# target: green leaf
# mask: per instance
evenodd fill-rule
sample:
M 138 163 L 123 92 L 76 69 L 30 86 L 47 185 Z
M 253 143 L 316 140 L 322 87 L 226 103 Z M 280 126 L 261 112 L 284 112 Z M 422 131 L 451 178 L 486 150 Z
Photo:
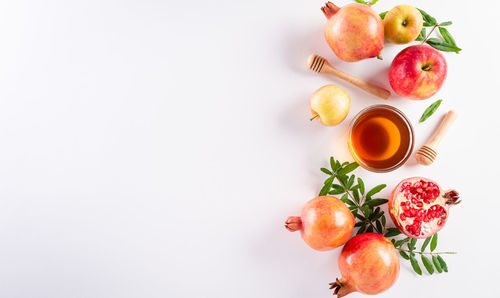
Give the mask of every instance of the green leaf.
M 376 210 L 370 215 L 369 220 L 372 221 L 379 220 L 377 219 L 383 215 L 383 212 L 377 212 Z
M 353 171 L 360 166 L 355 162 L 354 162 L 352 163 L 351 163 L 342 168 L 339 172 L 339 175 L 344 175 Z
M 376 226 L 379 233 L 382 233 L 383 232 L 383 228 L 380 222 L 380 221 L 377 220 L 376 222 Z
M 366 1 L 360 0 L 355 0 L 356 2 L 362 4 L 368 5 L 370 4 Z
M 364 224 L 366 223 L 362 222 L 358 222 L 353 226 L 355 227 L 359 227 L 363 225 Z
M 442 273 L 443 271 L 441 267 L 441 265 L 438 260 L 436 256 L 434 254 L 432 257 L 432 261 L 436 269 L 439 273 Z
M 434 268 L 431 262 L 426 256 L 422 255 L 421 256 L 421 260 L 429 274 L 432 275 L 434 272 Z
M 423 41 L 425 39 L 426 35 L 426 29 L 427 28 L 423 27 L 419 35 L 418 36 L 415 40 L 418 41 Z
M 422 275 L 422 272 L 420 267 L 417 261 L 414 257 L 415 256 L 410 255 L 410 261 L 413 269 L 418 275 Z
M 410 260 L 410 255 L 409 257 L 407 253 L 403 251 L 399 251 L 400 254 L 404 259 L 409 260 Z
M 370 197 L 379 192 L 386 187 L 386 184 L 381 184 L 379 185 L 378 185 L 373 188 L 368 192 L 366 196 Z
M 425 239 L 424 243 L 423 243 L 421 248 L 421 252 L 424 252 L 425 250 L 425 249 L 429 243 L 431 239 L 431 237 L 429 237 Z
M 400 247 L 405 243 L 409 241 L 410 241 L 410 237 L 406 237 L 406 238 L 396 241 L 395 245 L 396 247 Z
M 320 170 L 324 173 L 330 175 L 334 174 L 329 170 L 325 168 L 321 168 Z
M 332 190 L 328 193 L 331 195 L 341 194 L 345 192 L 343 187 L 337 184 L 332 184 Z
M 382 220 L 382 224 L 385 228 L 386 223 L 386 219 L 385 215 L 382 215 L 381 222 Z
M 329 182 L 328 180 L 329 180 L 328 178 L 324 185 L 320 191 L 319 196 L 323 196 L 327 194 L 330 190 L 333 182 L 333 180 L 332 178 Z M 334 176 L 330 177 L 333 178 L 333 177 Z
M 354 182 L 355 176 L 354 175 L 350 176 L 350 177 L 347 183 L 346 188 L 349 189 L 351 188 Z
M 346 161 L 344 162 L 343 162 L 341 166 L 342 168 L 349 164 L 350 163 Z
M 457 46 L 450 44 L 437 38 L 429 38 L 426 42 L 431 46 L 441 51 L 450 52 L 459 52 L 463 49 L 457 47 Z
M 445 21 L 447 22 L 443 22 L 439 23 L 439 26 L 448 26 L 452 24 L 452 21 Z
M 365 189 L 365 187 L 363 182 L 361 178 L 357 178 L 358 186 L 359 184 L 359 189 L 361 194 L 364 195 Z
M 341 198 L 342 201 L 347 204 L 353 207 L 355 208 L 353 209 L 357 209 L 357 207 L 355 203 L 348 198 L 348 194 L 346 192 Z
M 335 177 L 333 176 L 331 176 L 324 181 L 324 185 L 329 183 L 333 183 L 333 181 Z
M 437 258 L 441 267 L 444 272 L 448 272 L 448 268 L 446 263 L 443 258 L 439 255 L 438 254 Z
M 343 202 L 353 207 L 356 207 L 357 208 L 356 204 L 351 200 L 349 199 L 345 199 L 347 200 L 342 200 Z
M 426 23 L 432 24 L 430 25 L 433 26 L 437 24 L 437 22 L 435 18 L 431 16 L 423 10 L 418 8 L 417 8 L 421 13 L 425 24 Z
M 383 12 L 378 15 L 380 16 L 382 20 L 386 17 L 384 16 L 389 12 L 387 11 Z
M 426 27 L 433 27 L 434 25 L 434 24 L 427 22 L 423 22 L 423 26 Z
M 439 27 L 439 31 L 445 41 L 449 44 L 456 46 L 456 43 L 450 32 L 445 28 L 441 27 Z
M 366 231 L 367 232 L 373 232 L 374 230 L 372 225 L 370 225 Z
M 416 247 L 417 240 L 416 238 L 412 238 L 408 244 L 408 248 L 411 250 L 414 250 Z
M 356 234 L 357 235 L 358 235 L 364 232 L 366 228 L 366 224 L 362 226 L 358 229 L 358 230 Z
M 396 236 L 402 233 L 396 228 L 389 228 L 385 234 L 384 236 L 387 237 L 391 237 Z
M 337 178 L 341 183 L 341 184 L 345 186 L 347 183 L 347 179 L 349 178 L 345 175 L 338 175 L 336 176 Z
M 355 189 L 352 193 L 353 196 L 355 201 L 359 204 L 360 200 L 359 194 L 357 189 Z
M 430 247 L 431 252 L 434 251 L 437 246 L 438 236 L 437 232 L 432 238 L 431 242 Z
M 340 170 L 341 166 L 340 162 L 337 160 L 335 163 L 336 167 L 336 171 Z
M 428 107 L 426 109 L 422 115 L 419 121 L 419 123 L 422 123 L 432 115 L 433 115 L 440 105 L 442 101 L 442 99 L 439 99 L 433 103 Z
M 330 157 L 330 165 L 333 172 L 334 170 L 334 173 L 337 169 L 337 165 L 336 165 L 334 157 L 332 157 L 334 156 Z
M 356 217 L 357 218 L 361 220 L 361 221 L 365 221 L 366 219 L 363 215 L 357 214 Z
M 370 206 L 362 206 L 361 209 L 365 216 L 368 217 L 372 214 L 372 210 L 368 207 Z
M 367 205 L 373 208 L 373 207 L 381 205 L 386 203 L 389 201 L 386 199 L 373 199 L 368 201 L 364 204 Z

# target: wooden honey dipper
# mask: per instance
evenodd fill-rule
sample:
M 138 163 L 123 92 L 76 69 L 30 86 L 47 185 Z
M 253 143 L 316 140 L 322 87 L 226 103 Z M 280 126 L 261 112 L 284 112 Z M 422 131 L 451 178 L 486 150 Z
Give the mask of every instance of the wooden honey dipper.
M 442 139 L 446 133 L 457 117 L 458 115 L 454 110 L 450 110 L 443 119 L 426 144 L 419 149 L 416 154 L 416 158 L 418 163 L 424 165 L 429 165 L 433 163 L 437 156 L 437 148 Z
M 391 93 L 387 90 L 383 88 L 367 82 L 359 78 L 353 76 L 333 67 L 326 59 L 316 54 L 312 54 L 307 58 L 306 65 L 307 68 L 318 73 L 324 73 L 333 75 L 350 83 L 371 94 L 384 99 L 388 99 Z

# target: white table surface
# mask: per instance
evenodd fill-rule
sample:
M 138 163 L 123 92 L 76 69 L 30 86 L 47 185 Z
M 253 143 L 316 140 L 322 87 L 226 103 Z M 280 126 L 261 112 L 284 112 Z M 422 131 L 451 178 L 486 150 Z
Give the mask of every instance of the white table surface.
M 327 165 L 329 156 L 351 161 L 346 144 L 346 130 L 351 118 L 364 107 L 384 102 L 337 80 L 305 71 L 304 60 L 312 52 L 327 56 L 340 69 L 388 87 L 387 70 L 394 55 L 405 47 L 388 44 L 383 51 L 384 61 L 373 59 L 351 64 L 340 62 L 328 48 L 321 33 L 326 22 L 320 10 L 323 1 L 207 1 L 129 0 L 43 1 L 0 1 L 0 297 L 94 298 L 107 297 L 267 297 L 271 298 L 332 297 L 326 284 L 338 276 L 336 261 L 340 249 L 321 253 L 308 248 L 297 233 L 288 233 L 282 226 L 287 216 L 298 214 L 302 205 L 317 194 L 325 177 L 318 169 Z M 454 108 L 461 114 L 440 148 L 439 160 L 430 167 L 417 166 L 413 160 L 399 170 L 381 175 L 358 169 L 355 173 L 364 178 L 367 187 L 386 182 L 383 197 L 403 178 L 420 175 L 437 180 L 444 188 L 458 188 L 464 201 L 452 210 L 449 222 L 440 235 L 438 249 L 456 251 L 459 255 L 446 257 L 450 273 L 418 277 L 404 260 L 398 282 L 380 297 L 498 297 L 498 213 L 500 209 L 498 184 L 499 89 L 500 83 L 498 1 L 470 3 L 443 1 L 408 1 L 443 21 L 453 20 L 450 30 L 463 50 L 461 54 L 445 53 L 449 69 L 447 81 L 437 95 L 427 101 L 412 101 L 394 96 L 387 102 L 403 110 L 414 124 L 417 146 L 421 146 L 447 110 Z M 328 83 L 337 84 L 349 92 L 353 103 L 347 119 L 335 128 L 310 122 L 309 97 L 314 90 Z M 441 98 L 445 100 L 435 115 L 421 125 L 416 122 L 429 103 Z M 382 0 L 373 7 L 380 13 L 393 7 L 398 1 Z

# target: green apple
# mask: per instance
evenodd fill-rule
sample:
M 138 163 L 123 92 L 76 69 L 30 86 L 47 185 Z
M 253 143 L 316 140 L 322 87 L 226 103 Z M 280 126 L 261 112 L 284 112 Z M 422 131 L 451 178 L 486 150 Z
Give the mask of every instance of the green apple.
M 384 35 L 388 41 L 398 44 L 403 44 L 408 43 L 416 39 L 422 30 L 423 23 L 423 19 L 419 10 L 412 6 L 408 5 L 398 5 L 390 10 L 384 17 Z

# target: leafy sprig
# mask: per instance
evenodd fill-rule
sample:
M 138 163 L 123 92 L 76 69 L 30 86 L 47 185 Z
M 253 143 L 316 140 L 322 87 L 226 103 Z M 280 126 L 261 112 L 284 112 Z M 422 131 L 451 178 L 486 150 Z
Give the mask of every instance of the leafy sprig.
M 440 99 L 428 106 L 422 115 L 419 121 L 419 123 L 422 123 L 432 115 L 433 115 L 440 105 L 442 101 L 442 99 Z
M 423 27 L 419 35 L 415 40 L 418 41 L 422 41 L 422 44 L 426 43 L 438 50 L 442 51 L 459 53 L 462 49 L 458 47 L 454 39 L 449 31 L 444 27 L 452 25 L 452 21 L 447 21 L 438 23 L 436 19 L 428 14 L 428 13 L 421 9 L 417 8 L 420 12 L 422 16 L 423 20 Z M 437 28 L 439 28 L 440 38 L 430 37 L 433 32 Z M 379 14 L 383 20 L 388 11 L 386 11 Z M 428 35 L 427 32 L 426 27 L 432 27 Z
M 351 163 L 347 162 L 341 163 L 330 157 L 330 165 L 331 169 L 321 168 L 321 171 L 329 176 L 325 181 L 319 195 L 342 195 L 341 199 L 349 208 L 358 221 L 355 227 L 359 227 L 358 234 L 365 232 L 376 232 L 380 234 L 384 234 L 385 230 L 386 219 L 383 211 L 378 206 L 385 204 L 389 200 L 372 197 L 386 187 L 386 184 L 377 185 L 365 193 L 365 185 L 362 179 L 353 175 L 347 175 L 360 166 L 355 162 Z
M 434 252 L 437 246 L 438 236 L 437 233 L 432 236 L 425 239 L 421 246 L 420 250 L 416 250 L 417 239 L 407 237 L 401 240 L 393 241 L 393 243 L 398 250 L 400 254 L 404 259 L 409 260 L 413 269 L 417 274 L 422 275 L 422 270 L 416 256 L 419 253 L 421 262 L 426 270 L 431 275 L 437 273 L 448 272 L 448 267 L 442 256 L 444 254 L 457 254 L 454 252 Z M 425 251 L 429 244 L 430 242 L 430 251 Z M 403 248 L 404 244 L 407 244 L 407 249 Z
M 373 198 L 373 196 L 385 188 L 386 184 L 381 184 L 374 187 L 367 191 L 363 180 L 350 173 L 359 167 L 358 163 L 341 162 L 330 157 L 330 169 L 325 168 L 321 168 L 322 172 L 329 175 L 319 193 L 320 196 L 327 195 L 342 195 L 341 199 L 348 207 L 356 218 L 357 234 L 368 232 L 374 232 L 383 235 L 388 238 L 392 238 L 391 241 L 403 259 L 409 260 L 413 269 L 417 274 L 422 275 L 422 270 L 416 256 L 420 255 L 421 262 L 429 274 L 437 273 L 448 272 L 448 267 L 442 256 L 445 254 L 457 254 L 454 252 L 434 252 L 437 246 L 437 234 L 424 240 L 421 246 L 420 250 L 416 250 L 418 239 L 407 237 L 396 239 L 402 234 L 397 228 L 391 227 L 386 227 L 387 221 L 384 212 L 380 209 L 381 205 L 386 204 L 388 200 L 381 198 Z M 430 243 L 430 252 L 426 250 Z
M 426 42 L 426 43 L 440 51 L 453 52 L 459 53 L 462 50 L 457 45 L 450 32 L 444 27 L 452 24 L 452 21 L 440 22 L 439 24 L 436 19 L 423 10 L 422 9 L 418 9 L 421 13 L 424 21 L 422 31 L 419 36 L 416 40 L 422 40 L 422 44 Z M 441 38 L 430 38 L 431 35 L 435 28 L 439 28 L 439 31 L 441 35 Z M 425 27 L 432 27 L 428 35 L 426 36 Z M 423 35 L 425 38 L 421 39 Z

